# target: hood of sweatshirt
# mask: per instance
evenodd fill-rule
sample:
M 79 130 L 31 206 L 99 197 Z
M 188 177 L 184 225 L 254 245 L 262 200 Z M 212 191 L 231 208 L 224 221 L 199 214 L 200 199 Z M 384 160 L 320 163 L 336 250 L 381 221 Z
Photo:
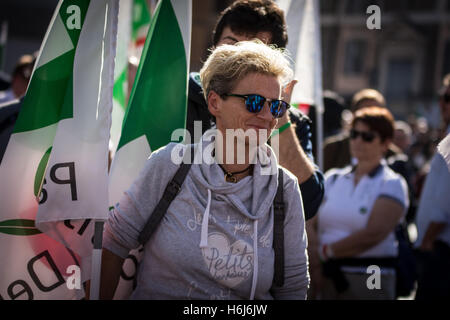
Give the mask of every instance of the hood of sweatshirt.
M 200 165 L 194 165 L 191 167 L 191 176 L 198 186 L 201 186 L 210 191 L 214 195 L 226 201 L 237 209 L 246 217 L 252 220 L 258 219 L 262 216 L 267 213 L 273 202 L 277 190 L 278 180 L 277 162 L 272 149 L 267 144 L 259 147 L 259 151 L 255 162 L 252 176 L 245 177 L 236 183 L 225 182 L 224 173 L 211 154 L 214 147 L 215 133 L 217 129 L 211 129 L 206 132 L 196 147 L 194 164 L 202 157 Z
M 254 299 L 258 275 L 258 254 L 257 250 L 258 246 L 258 221 L 263 215 L 267 215 L 273 202 L 278 186 L 278 180 L 277 161 L 271 148 L 267 145 L 258 147 L 258 151 L 254 165 L 253 175 L 244 178 L 236 183 L 225 182 L 224 173 L 212 155 L 217 129 L 212 129 L 205 132 L 200 141 L 195 147 L 195 159 L 191 169 L 190 175 L 195 183 L 199 190 L 206 189 L 207 201 L 206 207 L 202 219 L 200 248 L 204 249 L 208 248 L 208 229 L 210 214 L 210 210 L 212 199 L 222 200 L 234 207 L 244 216 L 253 222 L 253 245 L 254 251 L 253 278 L 250 299 Z M 200 161 L 199 166 L 195 164 Z

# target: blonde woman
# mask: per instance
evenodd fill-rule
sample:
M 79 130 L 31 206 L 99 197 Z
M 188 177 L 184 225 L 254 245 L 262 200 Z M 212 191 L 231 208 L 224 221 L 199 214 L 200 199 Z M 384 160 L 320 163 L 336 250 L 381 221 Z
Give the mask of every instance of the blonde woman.
M 267 174 L 267 166 L 277 166 L 273 152 L 266 144 L 267 138 L 290 105 L 282 99 L 282 88 L 293 74 L 283 52 L 258 42 L 241 42 L 235 45 L 224 45 L 215 49 L 209 57 L 200 73 L 203 88 L 209 111 L 216 119 L 217 130 L 207 131 L 195 148 L 196 157 L 202 152 L 209 159 L 193 163 L 180 189 L 151 238 L 144 244 L 143 261 L 138 272 L 137 287 L 130 298 L 139 299 L 305 299 L 309 280 L 307 269 L 306 236 L 301 195 L 296 177 L 284 169 Z M 143 172 L 111 213 L 105 227 L 101 297 L 111 298 L 116 287 L 121 265 L 129 250 L 139 245 L 139 235 L 164 192 L 165 188 L 180 166 L 172 161 L 174 150 L 188 151 L 193 147 L 172 143 L 152 153 Z M 273 241 L 274 211 L 273 204 L 278 185 L 279 171 L 283 176 L 284 210 L 284 285 L 274 284 L 274 256 Z M 228 143 L 222 142 L 231 131 L 240 133 Z M 244 133 L 252 132 L 258 137 L 253 145 Z M 244 154 L 236 152 L 242 146 Z M 263 147 L 267 152 L 259 152 Z

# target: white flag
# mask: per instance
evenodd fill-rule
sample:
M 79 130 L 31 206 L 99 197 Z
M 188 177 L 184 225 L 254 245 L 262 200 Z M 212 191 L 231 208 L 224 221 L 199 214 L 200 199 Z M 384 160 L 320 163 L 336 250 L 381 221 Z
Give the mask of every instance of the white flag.
M 322 169 L 322 146 L 321 146 L 323 134 L 322 127 L 323 103 L 321 51 L 320 16 L 319 5 L 319 1 L 315 0 L 278 0 L 277 2 L 281 9 L 285 11 L 288 30 L 288 43 L 287 48 L 290 53 L 295 64 L 292 68 L 295 70 L 294 77 L 300 81 L 294 88 L 291 100 L 292 105 L 300 108 L 306 110 L 313 104 L 316 109 L 316 121 L 315 126 L 317 130 L 317 162 Z
M 2 276 L 0 280 L 0 294 L 3 298 L 56 299 L 79 298 L 84 294 L 76 278 L 69 286 L 65 281 L 74 275 L 88 279 L 90 270 L 78 274 L 72 267 L 80 264 L 80 257 L 89 256 L 92 251 L 91 237 L 93 229 L 89 219 L 106 219 L 108 201 L 107 182 L 108 144 L 111 119 L 115 35 L 117 27 L 117 0 L 64 0 L 59 2 L 45 36 L 21 110 L 0 167 L 0 179 L 2 183 L 0 194 L 0 244 Z

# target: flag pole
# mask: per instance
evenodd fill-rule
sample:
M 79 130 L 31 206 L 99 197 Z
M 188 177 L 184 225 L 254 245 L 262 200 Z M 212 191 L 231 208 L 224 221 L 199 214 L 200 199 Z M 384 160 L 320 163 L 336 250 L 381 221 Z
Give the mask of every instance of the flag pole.
M 92 257 L 91 278 L 90 289 L 90 293 L 89 300 L 99 300 L 100 284 L 101 273 L 102 247 L 102 241 L 104 220 L 95 220 L 94 233 L 94 240 Z
M 323 172 L 323 119 L 324 109 L 323 94 L 322 71 L 322 65 L 321 42 L 321 36 L 320 13 L 320 1 L 313 1 L 312 3 L 313 7 L 315 24 L 314 23 L 315 33 L 315 40 L 316 58 L 319 62 L 315 64 L 315 89 L 316 115 L 316 119 L 317 123 L 316 128 L 316 133 L 317 141 L 316 139 L 317 159 L 317 163 L 321 171 Z

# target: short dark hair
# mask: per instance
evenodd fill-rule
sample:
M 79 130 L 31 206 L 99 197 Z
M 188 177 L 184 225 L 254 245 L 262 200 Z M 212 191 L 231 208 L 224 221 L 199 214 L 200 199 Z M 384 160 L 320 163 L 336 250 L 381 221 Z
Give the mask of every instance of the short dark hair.
M 219 41 L 225 27 L 229 26 L 234 33 L 238 34 L 255 35 L 259 32 L 270 32 L 272 36 L 271 43 L 280 48 L 285 48 L 288 40 L 287 27 L 284 15 L 284 11 L 278 7 L 276 3 L 270 0 L 237 0 L 222 12 L 213 31 L 213 45 L 216 46 Z
M 392 139 L 394 134 L 394 129 L 395 125 L 394 118 L 390 111 L 382 107 L 375 106 L 371 107 L 365 107 L 360 109 L 355 112 L 354 117 L 352 121 L 352 127 L 355 127 L 356 122 L 360 121 L 367 125 L 370 129 L 378 134 L 383 142 L 387 139 Z

